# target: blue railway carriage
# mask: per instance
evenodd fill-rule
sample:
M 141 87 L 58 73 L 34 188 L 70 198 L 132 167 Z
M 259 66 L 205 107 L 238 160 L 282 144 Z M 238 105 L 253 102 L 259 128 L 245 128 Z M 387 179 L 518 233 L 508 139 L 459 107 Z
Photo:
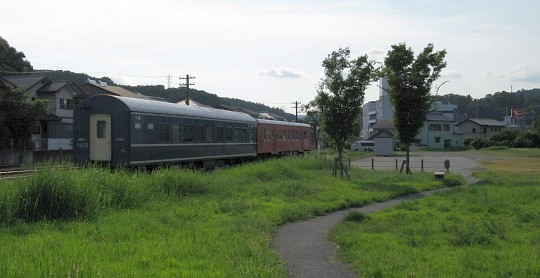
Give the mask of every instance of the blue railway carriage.
M 91 162 L 107 163 L 114 167 L 128 167 L 176 163 L 198 163 L 205 167 L 256 157 L 256 120 L 247 114 L 208 108 L 192 107 L 171 103 L 106 95 L 96 95 L 83 100 L 76 109 L 74 115 L 74 160 L 79 166 Z

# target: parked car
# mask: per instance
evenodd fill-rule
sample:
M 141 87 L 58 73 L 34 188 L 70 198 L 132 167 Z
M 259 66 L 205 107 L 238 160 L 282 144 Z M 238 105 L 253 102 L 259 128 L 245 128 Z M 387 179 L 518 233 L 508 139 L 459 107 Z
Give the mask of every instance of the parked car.
M 375 141 L 358 141 L 354 143 L 353 143 L 351 147 L 351 150 L 354 151 L 373 151 L 375 143 L 373 142 Z

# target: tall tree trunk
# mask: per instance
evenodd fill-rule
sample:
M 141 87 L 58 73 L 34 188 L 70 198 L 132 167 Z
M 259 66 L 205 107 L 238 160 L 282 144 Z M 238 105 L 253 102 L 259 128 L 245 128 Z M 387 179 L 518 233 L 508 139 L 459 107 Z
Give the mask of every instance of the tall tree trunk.
M 409 142 L 406 146 L 406 174 L 408 174 L 412 175 L 412 173 L 410 167 L 410 144 Z

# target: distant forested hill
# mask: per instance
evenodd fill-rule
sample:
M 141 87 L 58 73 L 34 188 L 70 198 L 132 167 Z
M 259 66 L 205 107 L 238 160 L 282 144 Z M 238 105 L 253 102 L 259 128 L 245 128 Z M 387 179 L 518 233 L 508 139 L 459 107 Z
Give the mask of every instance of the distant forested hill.
M 509 114 L 511 109 L 524 109 L 536 117 L 540 108 L 540 89 L 536 88 L 527 90 L 523 89 L 513 93 L 504 91 L 486 95 L 485 97 L 477 99 L 473 99 L 470 95 L 466 96 L 454 94 L 449 94 L 435 97 L 435 101 L 447 102 L 458 105 L 458 109 L 463 112 L 467 113 L 469 117 L 476 118 L 490 118 L 498 120 L 503 120 L 504 116 Z M 530 111 L 536 111 L 533 113 Z
M 76 83 L 82 83 L 86 82 L 88 78 L 95 80 L 103 81 L 110 85 L 120 86 L 131 91 L 138 92 L 150 96 L 162 98 L 170 102 L 177 102 L 186 98 L 186 88 L 171 88 L 167 89 L 162 85 L 127 86 L 115 84 L 110 78 L 106 77 L 96 78 L 83 73 L 77 73 L 69 71 L 59 71 L 39 70 L 31 74 L 40 75 L 44 75 L 55 81 L 70 81 Z M 214 107 L 216 107 L 222 104 L 244 108 L 256 112 L 268 112 L 290 120 L 294 120 L 294 115 L 287 113 L 281 109 L 267 106 L 261 103 L 256 103 L 233 98 L 219 97 L 218 95 L 209 93 L 205 91 L 192 88 L 190 88 L 190 98 L 200 103 Z

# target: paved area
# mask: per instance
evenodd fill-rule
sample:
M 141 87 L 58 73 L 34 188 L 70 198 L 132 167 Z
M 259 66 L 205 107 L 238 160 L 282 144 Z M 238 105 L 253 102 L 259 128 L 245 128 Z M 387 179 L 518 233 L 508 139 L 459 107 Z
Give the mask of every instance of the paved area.
M 345 215 L 352 210 L 357 210 L 366 214 L 387 208 L 408 200 L 421 198 L 450 189 L 444 188 L 411 195 L 379 203 L 370 204 L 360 208 L 354 208 L 335 212 L 330 214 L 305 221 L 284 225 L 277 230 L 274 241 L 275 249 L 280 255 L 292 277 L 356 277 L 355 273 L 349 270 L 346 265 L 338 260 L 335 246 L 327 240 L 327 234 L 334 226 L 341 222 Z M 475 162 L 480 157 L 466 157 L 462 153 L 432 152 L 421 153 L 421 157 L 413 157 L 418 161 L 423 158 L 427 161 L 439 161 L 450 160 L 450 171 L 461 173 L 465 177 L 466 183 L 474 183 L 478 180 L 471 176 L 472 172 L 481 170 Z M 367 161 L 371 164 L 371 158 L 351 162 L 352 166 L 364 165 Z M 393 159 L 394 163 L 387 163 L 387 169 L 395 169 L 395 156 L 387 159 Z M 444 170 L 444 164 L 442 164 L 440 170 Z

